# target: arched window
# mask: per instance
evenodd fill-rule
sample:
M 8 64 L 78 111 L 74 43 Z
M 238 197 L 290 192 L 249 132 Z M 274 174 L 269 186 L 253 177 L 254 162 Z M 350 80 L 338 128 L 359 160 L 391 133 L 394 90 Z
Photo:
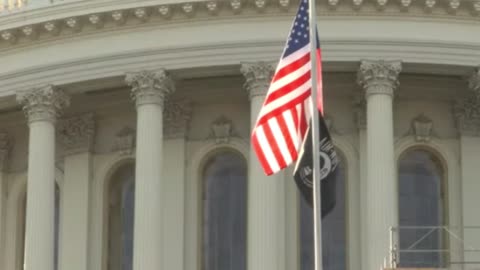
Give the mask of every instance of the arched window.
M 108 270 L 132 270 L 133 256 L 133 239 L 134 217 L 135 184 L 134 177 L 134 163 L 129 163 L 119 168 L 113 175 L 109 184 L 108 209 Z
M 25 243 L 26 218 L 26 207 L 27 193 L 25 192 L 22 197 L 20 206 L 21 212 L 19 216 L 19 224 L 21 224 L 20 232 L 18 238 L 19 243 L 20 243 L 19 247 L 19 251 L 18 268 L 20 270 L 24 269 L 23 265 L 25 257 L 24 255 Z M 59 187 L 57 183 L 55 183 L 54 216 L 54 270 L 58 269 L 59 240 L 59 233 L 60 211 L 60 191 Z
M 445 189 L 444 182 L 445 173 L 438 158 L 431 152 L 424 149 L 415 148 L 409 150 L 400 157 L 398 169 L 399 185 L 399 238 L 400 252 L 399 265 L 406 267 L 442 267 L 444 264 L 444 256 L 439 252 L 422 252 L 422 250 L 437 250 L 442 249 L 445 245 L 444 232 L 436 227 L 445 225 L 444 194 Z M 408 250 L 411 252 L 402 252 L 402 250 Z
M 331 270 L 346 270 L 347 262 L 347 256 L 346 252 L 347 248 L 346 229 L 346 186 L 345 167 L 346 169 L 345 159 L 340 157 L 340 161 L 336 181 L 336 203 L 335 207 L 322 221 L 322 241 L 323 263 L 324 269 Z M 313 210 L 301 197 L 300 202 L 300 270 L 311 270 L 314 266 L 314 243 Z
M 247 172 L 246 163 L 242 156 L 232 151 L 224 151 L 217 153 L 208 160 L 203 171 L 203 252 L 203 270 L 246 270 L 246 204 L 247 182 Z

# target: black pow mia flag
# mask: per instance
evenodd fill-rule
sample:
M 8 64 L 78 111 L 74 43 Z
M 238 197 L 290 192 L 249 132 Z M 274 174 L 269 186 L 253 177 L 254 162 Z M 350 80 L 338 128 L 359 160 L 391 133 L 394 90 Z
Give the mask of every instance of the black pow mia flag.
M 336 179 L 338 170 L 339 160 L 337 155 L 329 133 L 322 115 L 320 113 L 319 117 L 320 139 L 319 149 L 320 161 L 321 195 L 321 208 L 322 218 L 328 214 L 334 208 L 336 201 Z M 313 203 L 313 168 L 312 141 L 311 122 L 305 135 L 305 139 L 300 150 L 299 157 L 294 172 L 294 179 L 299 190 L 306 202 L 312 207 Z

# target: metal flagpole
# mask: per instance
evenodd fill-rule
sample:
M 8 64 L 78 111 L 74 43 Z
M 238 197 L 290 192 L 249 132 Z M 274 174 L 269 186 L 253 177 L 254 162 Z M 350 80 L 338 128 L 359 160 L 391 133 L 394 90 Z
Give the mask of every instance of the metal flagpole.
M 319 148 L 320 142 L 320 134 L 318 110 L 317 79 L 317 53 L 316 55 L 317 47 L 316 24 L 316 9 L 315 0 L 309 0 L 309 20 L 310 40 L 311 48 L 310 52 L 311 70 L 311 78 L 312 84 L 311 91 L 311 95 L 313 103 L 313 111 L 311 127 L 312 132 L 313 174 L 313 197 L 314 219 L 314 256 L 315 270 L 323 270 L 322 245 L 322 235 L 321 212 L 321 195 L 320 162 Z

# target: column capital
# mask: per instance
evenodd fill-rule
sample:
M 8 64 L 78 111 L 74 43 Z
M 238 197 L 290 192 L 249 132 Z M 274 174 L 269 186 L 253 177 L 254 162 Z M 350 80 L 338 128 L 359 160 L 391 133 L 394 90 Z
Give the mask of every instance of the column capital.
M 244 85 L 249 94 L 250 100 L 256 96 L 264 96 L 267 94 L 268 88 L 275 70 L 274 63 L 270 62 L 258 61 L 260 62 L 245 62 L 241 63 L 240 70 L 244 77 L 246 81 Z
M 177 101 L 170 101 L 166 103 L 164 115 L 164 122 L 165 120 L 164 129 L 164 137 L 168 139 L 175 138 L 183 138 L 187 135 L 188 129 L 188 125 L 191 119 L 192 111 L 191 102 L 188 100 L 181 100 Z
M 131 97 L 136 103 L 137 107 L 144 104 L 157 104 L 163 106 L 167 96 L 175 91 L 174 83 L 170 76 L 164 68 L 159 70 L 144 70 L 137 72 L 131 72 L 126 74 L 125 81 L 128 85 L 132 87 L 131 92 Z
M 357 81 L 360 86 L 365 90 L 366 98 L 370 95 L 379 94 L 384 94 L 391 95 L 393 98 L 394 90 L 399 86 L 398 76 L 401 71 L 402 67 L 401 61 L 393 61 L 377 60 L 379 61 L 363 60 L 360 65 L 357 76 Z
M 57 117 L 61 114 L 62 110 L 70 105 L 70 97 L 62 90 L 52 85 L 48 85 L 42 87 L 34 88 L 30 90 L 18 92 L 16 98 L 17 98 L 17 102 L 23 105 L 23 109 L 30 124 L 31 123 L 37 121 L 44 121 L 55 122 Z
M 91 151 L 93 146 L 95 131 L 95 125 L 93 113 L 88 113 L 82 115 L 68 118 L 61 121 L 58 126 L 58 133 L 60 141 L 65 149 L 65 154 L 68 155 L 85 152 Z
M 480 98 L 467 98 L 457 101 L 454 105 L 454 114 L 457 128 L 460 134 L 460 135 L 475 136 L 480 136 Z
M 470 90 L 474 92 L 476 96 L 480 98 L 480 67 L 479 65 L 470 76 L 468 79 L 468 86 Z
M 0 172 L 5 171 L 5 170 L 7 166 L 9 150 L 11 145 L 9 136 L 8 135 L 6 132 L 0 132 Z

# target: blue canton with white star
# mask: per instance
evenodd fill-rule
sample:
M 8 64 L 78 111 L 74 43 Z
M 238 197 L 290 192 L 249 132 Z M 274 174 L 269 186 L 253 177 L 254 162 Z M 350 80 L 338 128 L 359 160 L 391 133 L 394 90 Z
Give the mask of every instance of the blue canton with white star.
M 292 29 L 288 38 L 285 50 L 283 57 L 285 57 L 304 47 L 309 44 L 309 7 L 308 0 L 301 0 L 300 5 L 293 24 Z M 319 48 L 318 37 L 317 38 L 317 48 Z

